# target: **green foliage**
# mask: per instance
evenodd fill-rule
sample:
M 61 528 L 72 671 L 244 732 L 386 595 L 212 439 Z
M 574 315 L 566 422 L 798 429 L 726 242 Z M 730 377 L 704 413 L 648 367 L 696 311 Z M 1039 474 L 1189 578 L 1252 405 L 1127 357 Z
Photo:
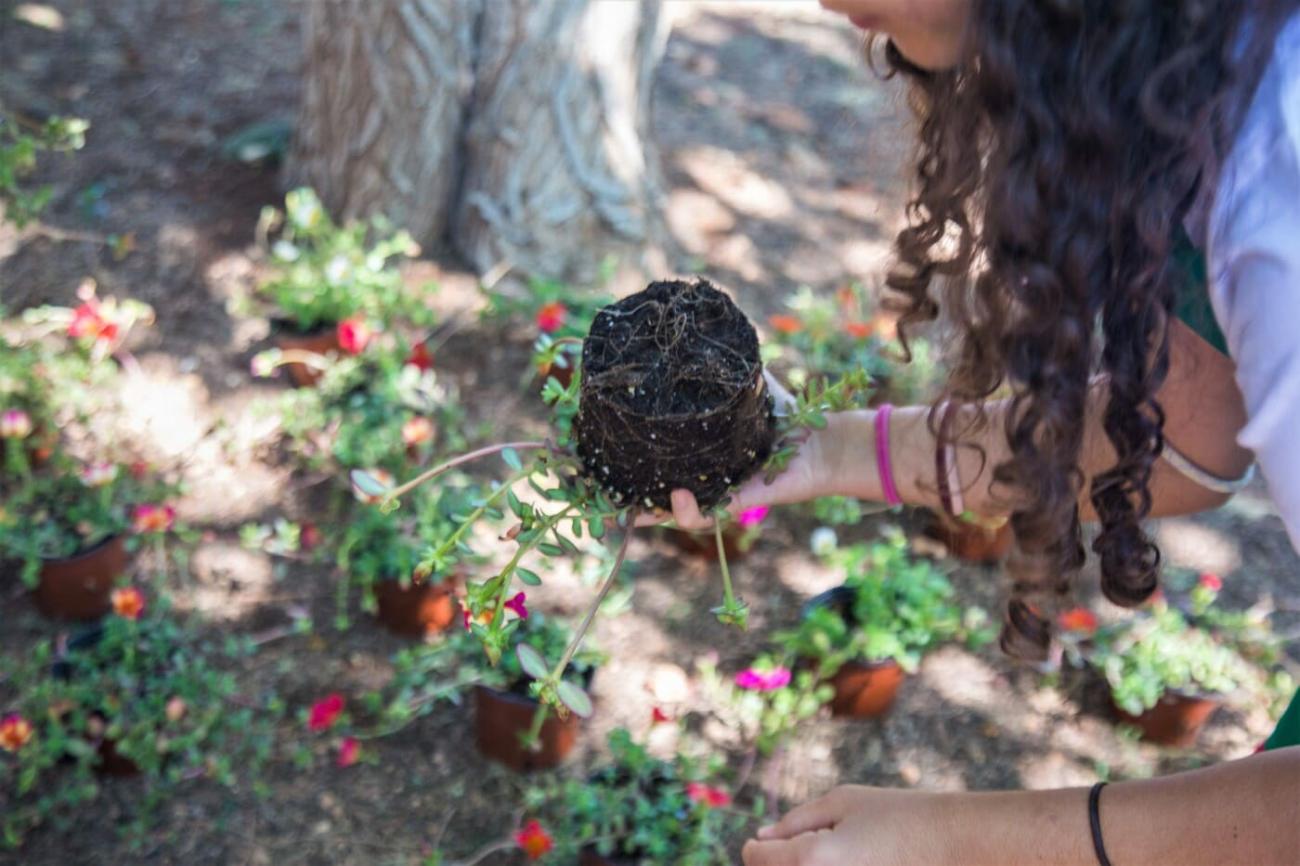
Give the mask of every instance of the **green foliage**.
M 680 753 L 670 761 L 655 758 L 624 729 L 616 729 L 609 735 L 610 762 L 584 779 L 549 778 L 529 787 L 523 801 L 529 816 L 535 816 L 553 839 L 555 847 L 539 861 L 545 864 L 570 864 L 578 862 L 582 850 L 589 846 L 607 858 L 674 866 L 709 866 L 733 862 L 726 849 L 726 839 L 744 825 L 745 817 L 721 806 L 709 806 L 701 790 L 717 772 L 718 766 L 703 766 Z
M 279 228 L 281 232 L 269 249 L 274 275 L 258 289 L 273 305 L 277 314 L 303 333 L 359 315 L 385 326 L 400 320 L 422 327 L 432 323 L 432 314 L 426 302 L 429 289 L 408 290 L 392 260 L 398 257 L 414 257 L 420 250 L 406 231 L 394 231 L 384 219 L 338 226 L 327 213 L 315 192 L 302 187 L 287 194 L 284 213 L 268 207 L 263 211 L 259 225 L 259 236 Z
M 733 681 L 722 678 L 711 660 L 698 664 L 701 686 L 719 709 L 727 725 L 739 731 L 747 742 L 753 742 L 761 754 L 769 756 L 792 735 L 802 723 L 816 716 L 835 694 L 820 670 L 804 665 L 792 671 L 788 683 L 780 687 L 762 690 L 742 688 Z M 771 653 L 761 655 L 751 664 L 751 669 L 766 674 L 786 666 Z
M 190 781 L 204 777 L 230 787 L 251 779 L 271 755 L 275 706 L 243 695 L 227 666 L 248 651 L 240 644 L 217 650 L 169 615 L 165 603 L 156 603 L 156 609 L 137 622 L 112 616 L 84 638 L 74 639 L 65 653 L 48 640 L 37 643 L 13 671 L 11 686 L 18 697 L 12 711 L 34 727 L 29 741 L 14 753 L 0 751 L 0 789 L 7 805 L 0 817 L 6 843 L 20 845 L 25 832 L 49 820 L 72 820 L 75 807 L 97 798 L 96 770 L 106 750 L 136 765 L 143 778 L 143 790 L 134 807 L 147 811 L 169 792 Z
M 895 531 L 879 542 L 837 548 L 827 559 L 844 571 L 848 602 L 843 609 L 823 605 L 809 611 L 797 628 L 777 634 L 774 639 L 790 658 L 815 662 L 823 678 L 831 676 L 848 661 L 876 662 L 892 659 L 909 672 L 915 670 L 925 652 L 944 641 L 963 638 L 977 645 L 991 640 L 994 633 L 978 610 L 963 611 L 955 602 L 951 582 L 931 561 L 911 556 L 904 535 Z
M 89 125 L 87 121 L 76 118 L 53 117 L 41 124 L 31 124 L 0 109 L 0 205 L 3 205 L 5 218 L 20 228 L 37 217 L 48 203 L 52 192 L 48 185 L 32 189 L 25 186 L 22 181 L 35 169 L 40 154 L 44 152 L 71 152 L 82 148 Z
M 1261 671 L 1208 632 L 1190 625 L 1185 613 L 1161 601 L 1149 611 L 1099 630 L 1082 649 L 1083 658 L 1105 676 L 1116 705 L 1131 715 L 1138 715 L 1155 706 L 1166 693 L 1194 695 L 1226 695 L 1240 689 L 1250 689 L 1260 695 L 1267 686 Z
M 515 295 L 500 291 L 485 291 L 487 303 L 482 316 L 486 319 L 523 318 L 536 324 L 542 310 L 550 305 L 561 305 L 563 309 L 562 325 L 548 334 L 552 340 L 564 338 L 585 338 L 596 315 L 602 308 L 614 302 L 615 298 L 602 292 L 581 291 L 561 282 L 530 276 L 522 293 Z

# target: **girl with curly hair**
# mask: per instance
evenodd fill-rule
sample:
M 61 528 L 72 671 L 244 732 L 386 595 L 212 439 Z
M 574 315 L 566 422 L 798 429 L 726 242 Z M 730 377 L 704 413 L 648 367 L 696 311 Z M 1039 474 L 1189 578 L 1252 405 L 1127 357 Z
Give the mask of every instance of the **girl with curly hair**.
M 1083 521 L 1100 524 L 1093 542 L 1107 599 L 1127 607 L 1143 604 L 1156 590 L 1160 553 L 1143 528 L 1144 519 L 1214 508 L 1248 481 L 1257 458 L 1295 544 L 1300 538 L 1300 358 L 1300 0 L 820 0 L 881 40 L 889 70 L 909 80 L 920 133 L 913 192 L 889 279 L 905 345 L 908 328 L 942 316 L 958 347 L 946 393 L 936 406 L 843 413 L 807 441 L 789 470 L 770 484 L 752 480 L 733 499 L 735 510 L 839 494 L 1009 519 L 1017 542 L 1009 567 L 1015 582 L 1001 641 L 1012 655 L 1041 660 L 1048 652 L 1051 608 L 1085 560 Z M 1094 789 L 970 794 L 843 787 L 792 812 L 745 847 L 746 866 L 924 863 L 1180 864 L 1300 863 L 1300 711 L 1294 705 L 1262 755 L 1194 772 Z M 689 492 L 674 493 L 674 518 L 687 529 L 708 525 Z

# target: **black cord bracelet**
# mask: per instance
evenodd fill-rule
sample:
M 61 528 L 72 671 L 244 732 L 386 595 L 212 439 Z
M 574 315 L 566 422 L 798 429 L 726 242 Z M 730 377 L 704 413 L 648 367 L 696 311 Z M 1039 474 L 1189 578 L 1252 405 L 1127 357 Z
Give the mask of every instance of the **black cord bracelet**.
M 1088 808 L 1091 833 L 1095 854 L 1100 866 L 1112 866 L 1105 850 L 1099 812 L 1100 797 L 1102 789 L 1106 786 L 1107 782 L 1098 782 L 1090 789 Z

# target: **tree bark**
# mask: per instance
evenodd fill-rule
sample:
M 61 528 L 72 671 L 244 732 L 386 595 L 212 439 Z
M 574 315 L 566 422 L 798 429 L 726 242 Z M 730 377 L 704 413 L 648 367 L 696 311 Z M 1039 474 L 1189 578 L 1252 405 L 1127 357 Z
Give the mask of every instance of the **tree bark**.
M 384 213 L 424 242 L 448 241 L 481 273 L 503 264 L 537 276 L 589 280 L 610 252 L 634 252 L 660 239 L 658 218 L 659 170 L 648 142 L 652 75 L 666 42 L 667 22 L 659 0 L 329 0 L 308 4 L 306 24 L 306 86 L 291 172 L 292 181 L 315 186 L 329 209 L 344 218 Z

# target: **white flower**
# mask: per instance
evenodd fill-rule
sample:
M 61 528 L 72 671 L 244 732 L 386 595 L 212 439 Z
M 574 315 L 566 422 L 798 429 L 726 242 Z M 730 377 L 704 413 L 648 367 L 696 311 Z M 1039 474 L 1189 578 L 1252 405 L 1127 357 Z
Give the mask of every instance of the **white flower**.
M 85 486 L 94 488 L 106 486 L 114 481 L 118 474 L 118 466 L 109 462 L 97 462 L 84 465 L 80 471 L 80 479 Z
M 835 551 L 838 545 L 838 539 L 835 530 L 830 527 L 822 526 L 813 531 L 810 538 L 810 549 L 816 556 L 825 556 Z

